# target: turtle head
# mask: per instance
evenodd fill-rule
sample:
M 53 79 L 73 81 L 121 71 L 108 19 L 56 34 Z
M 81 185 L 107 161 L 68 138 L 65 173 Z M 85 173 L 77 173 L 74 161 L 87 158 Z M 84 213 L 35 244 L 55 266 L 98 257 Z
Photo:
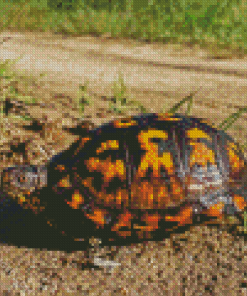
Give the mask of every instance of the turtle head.
M 27 192 L 32 192 L 47 185 L 47 168 L 44 166 L 33 166 L 23 165 L 21 166 L 16 166 L 5 169 L 2 173 L 1 178 L 1 185 L 2 191 L 6 192 L 13 191 L 23 192 L 29 191 Z

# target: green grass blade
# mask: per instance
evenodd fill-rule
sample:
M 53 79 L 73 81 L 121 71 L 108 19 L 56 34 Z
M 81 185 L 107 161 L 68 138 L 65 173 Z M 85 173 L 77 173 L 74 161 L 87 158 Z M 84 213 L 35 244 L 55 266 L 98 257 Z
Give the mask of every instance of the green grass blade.
M 186 113 L 187 114 L 189 114 L 190 110 L 191 110 L 193 98 L 194 96 L 201 88 L 196 91 L 189 94 L 191 95 L 189 95 L 183 99 L 178 103 L 176 104 L 171 108 L 167 111 L 167 113 L 171 113 L 173 114 L 184 104 L 188 101 L 189 101 L 188 106 Z
M 221 123 L 218 127 L 219 129 L 223 129 L 225 131 L 232 126 L 232 125 L 241 115 L 243 113 L 247 112 L 247 107 L 241 107 L 243 108 L 239 108 L 239 111 L 230 115 L 230 116 Z

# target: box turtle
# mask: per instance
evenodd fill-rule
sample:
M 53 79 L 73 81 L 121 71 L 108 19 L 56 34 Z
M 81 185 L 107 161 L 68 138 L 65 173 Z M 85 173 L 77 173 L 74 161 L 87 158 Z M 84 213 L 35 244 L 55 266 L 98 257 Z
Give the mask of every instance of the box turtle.
M 236 215 L 243 212 L 247 203 L 246 180 L 246 162 L 239 146 L 228 134 L 208 124 L 204 120 L 179 114 L 156 114 L 150 113 L 115 120 L 94 129 L 84 128 L 81 136 L 68 149 L 53 157 L 46 166 L 18 166 L 9 168 L 3 171 L 1 179 L 1 205 L 7 200 L 13 200 L 23 209 L 43 218 L 50 227 L 75 241 L 79 241 L 81 237 L 90 237 L 95 232 L 108 241 L 154 239 L 161 237 L 167 230 L 194 223 L 199 218 L 203 220 L 222 219 L 225 214 Z

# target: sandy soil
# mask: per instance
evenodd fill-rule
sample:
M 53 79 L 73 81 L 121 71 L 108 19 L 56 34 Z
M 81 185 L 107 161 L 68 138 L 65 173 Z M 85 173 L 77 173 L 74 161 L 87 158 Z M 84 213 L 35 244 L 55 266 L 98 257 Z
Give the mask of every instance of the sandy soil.
M 199 90 L 194 97 L 192 115 L 205 118 L 217 124 L 241 107 L 246 107 L 247 73 L 247 58 L 239 59 L 213 59 L 209 53 L 196 47 L 183 47 L 171 45 L 149 44 L 128 40 L 116 40 L 105 37 L 82 37 L 78 36 L 68 37 L 61 34 L 24 32 L 5 32 L 0 35 L 0 60 L 14 59 L 24 55 L 16 64 L 14 68 L 25 72 L 29 86 L 28 94 L 38 98 L 38 103 L 17 108 L 29 113 L 34 118 L 43 123 L 45 127 L 42 133 L 27 132 L 22 128 L 23 122 L 5 119 L 6 143 L 2 144 L 1 151 L 8 151 L 10 143 L 28 142 L 28 162 L 35 164 L 46 161 L 53 155 L 69 146 L 76 138 L 63 131 L 61 127 L 70 127 L 75 125 L 81 117 L 75 101 L 79 85 L 89 81 L 88 90 L 93 103 L 85 108 L 84 118 L 97 125 L 119 116 L 109 111 L 109 101 L 113 94 L 112 87 L 119 74 L 123 76 L 129 98 L 139 101 L 149 112 L 159 112 L 170 108 L 191 92 Z M 1 244 L 0 249 L 1 290 L 3 295 L 13 295 L 22 289 L 28 295 L 28 289 L 34 288 L 30 295 L 188 295 L 247 295 L 246 266 L 247 268 L 246 244 L 243 237 L 238 237 L 220 228 L 204 226 L 197 226 L 173 238 L 173 245 L 169 238 L 161 242 L 153 242 L 120 248 L 114 259 L 122 265 L 112 270 L 80 270 L 72 262 L 72 257 L 83 258 L 84 252 L 67 253 L 42 251 L 34 249 L 18 248 Z M 228 133 L 244 145 L 247 133 L 246 126 L 247 116 L 245 113 Z M 1 167 L 22 162 L 22 157 L 16 154 L 9 158 L 5 156 L 1 160 Z M 64 267 L 62 257 L 67 257 L 68 264 Z M 125 115 L 136 113 L 136 110 L 125 111 Z M 24 87 L 20 84 L 17 91 L 23 92 Z M 47 73 L 40 79 L 39 73 Z M 9 290 L 9 294 L 3 294 L 5 290 Z

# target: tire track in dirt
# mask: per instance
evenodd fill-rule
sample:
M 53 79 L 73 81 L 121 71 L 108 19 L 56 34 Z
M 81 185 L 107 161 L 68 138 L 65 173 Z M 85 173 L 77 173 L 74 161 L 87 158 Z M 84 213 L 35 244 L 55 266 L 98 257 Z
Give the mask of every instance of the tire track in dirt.
M 86 79 L 94 83 L 93 91 L 97 94 L 102 95 L 102 88 L 109 90 L 109 84 L 116 80 L 117 74 L 121 71 L 125 79 L 126 86 L 131 90 L 132 88 L 140 92 L 148 91 L 173 93 L 176 95 L 194 90 L 200 85 L 214 92 L 218 90 L 220 84 L 229 91 L 234 88 L 234 93 L 228 93 L 228 100 L 232 102 L 241 91 L 245 93 L 247 84 L 246 80 L 247 74 L 247 59 L 216 61 L 209 60 L 208 55 L 202 50 L 195 51 L 187 48 L 176 52 L 164 45 L 151 45 L 114 40 L 103 40 L 99 38 L 87 37 L 67 37 L 65 40 L 62 36 L 43 33 L 6 33 L 1 34 L 3 38 L 11 38 L 0 47 L 0 59 L 17 58 L 22 54 L 26 55 L 15 66 L 20 69 L 26 70 L 34 74 L 44 71 L 48 74 L 47 81 L 58 82 L 62 80 L 71 82 L 71 87 Z M 205 95 L 203 99 L 211 99 Z M 236 85 L 240 91 L 235 91 Z

